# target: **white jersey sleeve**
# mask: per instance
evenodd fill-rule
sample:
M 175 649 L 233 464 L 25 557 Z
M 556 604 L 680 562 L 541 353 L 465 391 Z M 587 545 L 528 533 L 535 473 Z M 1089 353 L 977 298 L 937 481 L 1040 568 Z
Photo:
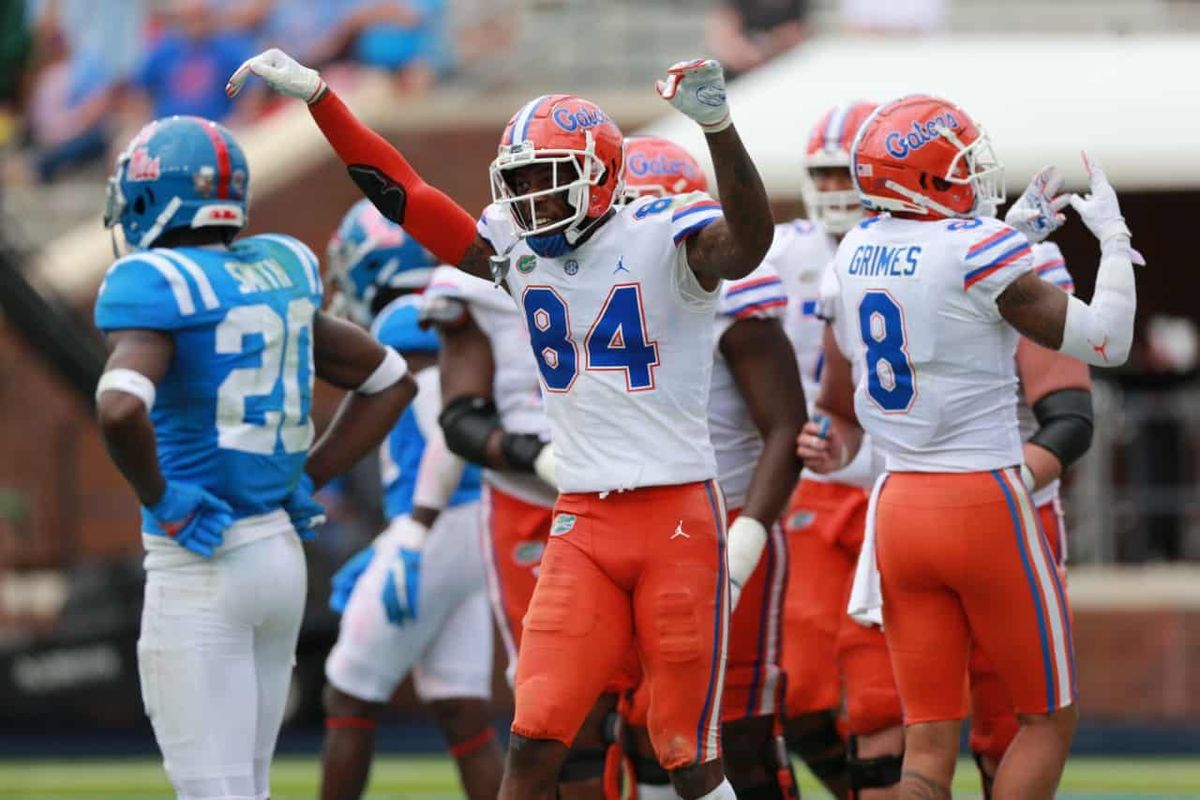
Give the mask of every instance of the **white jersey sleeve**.
M 999 220 L 990 218 L 962 221 L 964 226 L 954 231 L 972 234 L 964 238 L 962 261 L 964 268 L 963 289 L 983 319 L 992 321 L 1001 319 L 996 301 L 1009 284 L 1033 268 L 1031 245 L 1023 234 Z M 971 227 L 964 227 L 970 223 L 980 223 Z M 949 223 L 947 228 L 956 224 Z
M 1072 276 L 1068 270 L 1062 251 L 1055 242 L 1047 241 L 1032 245 L 1032 253 L 1034 268 L 1040 278 L 1054 284 L 1071 295 L 1075 293 L 1075 285 Z

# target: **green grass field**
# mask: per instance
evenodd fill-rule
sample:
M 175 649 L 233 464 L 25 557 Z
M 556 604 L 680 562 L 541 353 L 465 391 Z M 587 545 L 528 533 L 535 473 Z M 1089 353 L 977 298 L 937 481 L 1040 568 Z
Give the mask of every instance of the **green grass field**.
M 27 800 L 139 800 L 143 798 L 168 798 L 173 796 L 157 761 L 148 759 L 72 760 L 0 760 L 0 798 Z M 1147 759 L 1131 760 L 1076 758 L 1069 763 L 1059 796 L 1061 800 L 1136 798 L 1200 798 L 1200 759 Z M 459 798 L 452 766 L 447 758 L 384 757 L 377 762 L 367 800 L 453 800 Z M 310 800 L 316 797 L 318 766 L 316 758 L 291 757 L 277 759 L 273 774 L 274 800 Z M 955 788 L 959 797 L 978 797 L 979 787 L 973 769 L 965 760 L 960 766 Z M 804 772 L 801 781 L 807 799 L 827 797 Z

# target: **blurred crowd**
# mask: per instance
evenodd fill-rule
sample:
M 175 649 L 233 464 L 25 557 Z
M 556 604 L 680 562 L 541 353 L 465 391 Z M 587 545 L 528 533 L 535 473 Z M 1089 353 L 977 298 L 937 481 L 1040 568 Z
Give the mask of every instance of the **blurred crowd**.
M 446 34 L 447 0 L 57 0 L 0 0 L 0 150 L 7 144 L 26 153 L 24 158 L 10 159 L 8 179 L 48 181 L 77 166 L 108 160 L 110 147 L 149 119 L 174 114 L 195 114 L 239 127 L 272 112 L 278 103 L 259 88 L 232 101 L 223 93 L 227 77 L 245 59 L 267 46 L 283 46 L 300 59 L 323 70 L 330 81 L 345 86 L 367 69 L 389 73 L 399 92 L 421 93 L 455 68 L 454 48 Z
M 486 84 L 505 81 L 505 56 L 518 46 L 521 19 L 531 13 L 571 13 L 573 0 L 0 0 L 0 153 L 19 154 L 6 160 L 4 181 L 20 183 L 47 182 L 78 167 L 111 162 L 112 148 L 151 118 L 175 114 L 194 114 L 214 119 L 238 129 L 277 109 L 279 103 L 258 86 L 232 102 L 223 94 L 225 79 L 244 59 L 268 46 L 280 46 L 306 64 L 320 68 L 335 88 L 346 89 L 367 70 L 390 74 L 399 93 L 417 95 L 455 74 L 474 74 Z M 803 42 L 812 31 L 810 0 L 710 0 L 695 7 L 695 14 L 706 15 L 705 50 L 723 60 L 731 76 L 749 71 Z M 839 28 L 862 33 L 928 32 L 944 26 L 948 0 L 840 0 Z

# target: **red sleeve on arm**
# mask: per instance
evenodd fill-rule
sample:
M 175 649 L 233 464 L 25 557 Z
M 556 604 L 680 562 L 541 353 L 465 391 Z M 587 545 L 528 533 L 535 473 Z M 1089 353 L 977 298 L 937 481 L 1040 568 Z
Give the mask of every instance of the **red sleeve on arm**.
M 310 112 L 327 139 L 359 185 L 385 216 L 396 222 L 444 263 L 458 265 L 476 236 L 475 219 L 445 194 L 423 180 L 395 147 L 356 118 L 335 93 L 327 89 L 323 96 L 309 106 Z M 365 188 L 354 168 L 367 168 L 383 175 L 391 183 L 404 188 L 399 203 L 394 202 L 396 189 L 381 186 L 377 197 Z

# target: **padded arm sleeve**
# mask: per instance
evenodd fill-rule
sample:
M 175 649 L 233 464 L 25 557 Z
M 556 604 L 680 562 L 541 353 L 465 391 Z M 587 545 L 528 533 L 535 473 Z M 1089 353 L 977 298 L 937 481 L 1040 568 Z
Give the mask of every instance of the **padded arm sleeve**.
M 474 463 L 486 466 L 498 466 L 489 463 L 487 455 L 487 444 L 492 432 L 501 428 L 497 410 L 493 402 L 489 399 L 477 396 L 458 397 L 446 405 L 439 418 L 446 442 L 451 451 Z M 534 473 L 537 458 L 547 443 L 534 434 L 502 432 L 501 449 L 507 468 Z
M 475 219 L 444 193 L 424 181 L 396 148 L 357 119 L 334 92 L 327 90 L 320 99 L 308 106 L 314 119 L 349 171 L 351 178 L 384 216 L 398 224 L 445 263 L 458 265 L 476 236 Z
M 1109 240 L 1103 245 L 1095 290 L 1090 304 L 1086 304 L 1073 295 L 1069 298 L 1060 351 L 1095 366 L 1114 367 L 1123 364 L 1127 358 L 1131 347 L 1136 309 L 1136 289 L 1128 237 L 1120 236 Z
M 1065 469 L 1084 455 L 1090 446 L 1093 432 L 1093 417 L 1091 392 L 1083 389 L 1063 389 L 1046 395 L 1033 405 L 1033 412 L 1039 424 L 1039 430 L 1028 440 L 1053 454 Z
M 489 399 L 478 396 L 462 396 L 448 402 L 438 418 L 449 450 L 473 463 L 487 466 L 487 444 L 492 432 L 500 427 L 496 405 Z

